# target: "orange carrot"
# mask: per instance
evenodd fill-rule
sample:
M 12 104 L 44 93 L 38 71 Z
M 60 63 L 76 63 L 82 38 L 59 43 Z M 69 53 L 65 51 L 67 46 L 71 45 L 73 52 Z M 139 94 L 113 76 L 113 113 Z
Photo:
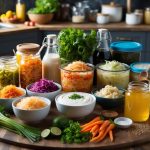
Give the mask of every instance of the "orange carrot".
M 103 136 L 105 131 L 103 130 L 104 131 L 99 131 L 99 134 L 95 137 L 94 137 L 89 141 L 91 142 L 95 142 Z
M 96 136 L 99 130 L 99 125 L 95 125 L 95 127 L 94 125 L 90 131 L 92 134 L 92 138 Z
M 110 121 L 109 120 L 105 120 L 101 126 L 100 129 L 100 131 L 106 129 L 104 128 L 108 128 L 107 127 L 110 123 Z
M 93 126 L 102 124 L 104 122 L 101 120 L 99 121 L 97 121 L 90 124 L 84 127 L 81 131 L 82 132 L 83 132 L 88 129 L 91 129 Z
M 109 131 L 114 129 L 115 127 L 115 125 L 114 124 L 110 124 L 107 128 L 108 129 L 100 131 L 98 136 L 91 139 L 90 142 L 98 142 L 104 139 L 107 134 L 108 132 L 109 134 Z
M 81 126 L 81 128 L 82 128 L 92 123 L 100 120 L 100 117 L 98 116 L 96 117 L 89 122 Z
M 111 129 L 109 132 L 110 141 L 113 142 L 113 131 Z

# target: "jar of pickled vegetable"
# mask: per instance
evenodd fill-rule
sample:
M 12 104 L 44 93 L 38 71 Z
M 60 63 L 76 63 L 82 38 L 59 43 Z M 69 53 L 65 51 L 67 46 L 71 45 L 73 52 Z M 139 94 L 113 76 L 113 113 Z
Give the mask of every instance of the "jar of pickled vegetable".
M 1 89 L 7 85 L 11 85 L 10 84 L 18 86 L 19 84 L 19 75 L 18 66 L 16 61 L 16 57 L 14 56 L 4 56 L 0 57 L 0 89 Z
M 26 88 L 26 86 L 41 79 L 42 77 L 42 62 L 39 54 L 37 54 L 38 51 L 40 47 L 38 44 L 32 43 L 25 43 L 17 45 L 17 51 L 16 55 L 17 57 L 17 61 L 19 65 L 19 71 L 20 83 L 21 87 Z

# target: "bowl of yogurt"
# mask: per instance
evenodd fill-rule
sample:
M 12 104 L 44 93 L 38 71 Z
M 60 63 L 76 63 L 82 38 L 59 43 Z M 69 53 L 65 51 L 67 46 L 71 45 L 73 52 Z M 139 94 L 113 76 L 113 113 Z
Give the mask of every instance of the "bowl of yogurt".
M 64 93 L 57 96 L 55 99 L 56 106 L 58 111 L 64 115 L 70 118 L 79 118 L 84 117 L 88 115 L 93 112 L 93 111 L 95 107 L 96 102 L 96 98 L 91 94 L 82 92 L 67 92 L 69 93 Z

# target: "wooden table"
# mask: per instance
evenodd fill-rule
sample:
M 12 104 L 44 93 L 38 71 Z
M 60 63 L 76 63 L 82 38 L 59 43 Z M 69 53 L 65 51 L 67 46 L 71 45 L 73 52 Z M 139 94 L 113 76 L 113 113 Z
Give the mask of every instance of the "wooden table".
M 18 147 L 11 145 L 0 142 L 0 150 L 30 150 L 25 148 L 19 147 Z M 122 149 L 120 150 L 149 150 L 150 148 L 150 143 L 145 143 L 145 144 L 133 147 Z
M 53 139 L 49 140 L 50 139 L 44 139 L 37 143 L 32 143 L 27 140 L 27 139 L 1 128 L 0 129 L 0 142 L 4 142 L 0 144 L 0 150 L 21 150 L 25 148 L 27 148 L 53 150 L 59 149 L 64 150 L 72 150 L 80 149 L 85 150 L 85 149 L 89 150 L 102 149 L 109 150 L 113 149 L 126 150 L 149 150 L 150 148 L 150 118 L 149 120 L 143 123 L 135 123 L 128 129 L 118 129 L 116 130 L 114 135 L 115 137 L 115 141 L 111 143 L 109 140 L 109 138 L 105 138 L 102 142 L 98 143 L 94 143 L 74 144 L 64 144 L 58 140 L 57 139 Z M 45 117 L 44 124 L 42 122 L 37 125 L 41 127 L 45 128 L 50 125 L 53 117 L 59 115 L 58 110 L 57 112 L 55 106 L 52 106 L 50 113 L 46 119 Z M 98 116 L 101 109 L 100 105 L 96 105 L 96 106 L 92 114 L 87 117 L 82 118 L 81 117 L 80 122 L 85 122 L 85 120 L 92 120 L 89 118 L 93 118 L 94 116 Z M 14 119 L 19 120 L 14 117 Z M 6 143 L 8 144 L 3 144 Z M 13 145 L 8 145 L 11 144 Z

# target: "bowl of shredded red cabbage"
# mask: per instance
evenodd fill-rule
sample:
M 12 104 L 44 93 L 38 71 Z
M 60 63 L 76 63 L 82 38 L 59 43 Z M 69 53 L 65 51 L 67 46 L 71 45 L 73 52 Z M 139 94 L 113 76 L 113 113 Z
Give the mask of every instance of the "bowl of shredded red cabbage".
M 53 92 L 58 90 L 58 87 L 52 80 L 42 79 L 32 84 L 29 88 L 30 91 L 35 92 L 44 93 Z
M 31 84 L 26 87 L 28 97 L 29 96 L 39 96 L 46 97 L 50 99 L 54 99 L 59 93 L 60 95 L 61 89 L 62 89 L 60 84 L 57 83 L 52 81 L 53 80 L 41 79 L 40 80 L 36 82 Z

